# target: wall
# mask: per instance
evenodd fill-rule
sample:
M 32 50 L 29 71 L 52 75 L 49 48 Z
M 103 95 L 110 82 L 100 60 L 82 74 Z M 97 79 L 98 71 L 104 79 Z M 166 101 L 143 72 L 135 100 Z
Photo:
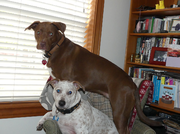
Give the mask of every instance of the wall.
M 18 118 L 2 119 L 0 119 L 0 134 L 45 134 L 43 130 L 41 131 L 36 131 L 36 127 L 38 123 L 38 121 L 42 118 L 39 116 L 35 117 Z
M 124 65 L 125 51 L 127 32 L 128 26 L 129 12 L 130 4 L 130 0 L 105 0 L 104 12 L 103 25 L 102 31 L 101 46 L 100 55 L 108 59 L 123 69 Z M 45 134 L 44 131 L 36 131 L 36 126 L 38 122 L 41 117 L 37 116 L 39 117 L 16 118 L 8 119 L 0 119 L 0 134 Z
M 125 52 L 126 46 L 127 35 L 128 25 L 129 16 L 130 4 L 130 0 L 105 0 L 104 14 L 103 19 L 102 35 L 101 39 L 100 56 L 104 57 L 111 61 L 123 69 L 124 67 Z

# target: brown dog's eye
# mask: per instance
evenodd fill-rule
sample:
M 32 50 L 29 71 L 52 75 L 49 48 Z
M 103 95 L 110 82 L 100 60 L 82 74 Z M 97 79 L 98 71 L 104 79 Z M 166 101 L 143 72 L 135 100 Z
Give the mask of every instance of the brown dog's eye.
M 54 33 L 49 33 L 50 36 L 54 35 L 52 34 Z
M 37 34 L 38 36 L 40 33 L 40 31 L 38 31 Z

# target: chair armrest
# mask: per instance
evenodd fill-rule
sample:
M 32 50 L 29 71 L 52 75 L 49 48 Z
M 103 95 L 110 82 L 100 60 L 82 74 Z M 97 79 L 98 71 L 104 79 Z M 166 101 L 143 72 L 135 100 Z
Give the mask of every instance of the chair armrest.
M 46 120 L 43 124 L 43 128 L 46 133 L 47 134 L 62 134 L 59 127 L 57 123 L 57 121 L 50 119 Z
M 156 132 L 151 128 L 147 125 L 143 123 L 138 119 L 136 119 L 134 123 L 134 125 L 131 131 L 131 134 L 156 134 Z

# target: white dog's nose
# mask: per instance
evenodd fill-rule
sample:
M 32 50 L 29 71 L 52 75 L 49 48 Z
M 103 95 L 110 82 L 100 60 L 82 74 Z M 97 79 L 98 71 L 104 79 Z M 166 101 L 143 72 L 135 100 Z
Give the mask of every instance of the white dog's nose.
M 65 105 L 66 104 L 64 100 L 60 100 L 59 103 L 59 104 L 61 107 Z

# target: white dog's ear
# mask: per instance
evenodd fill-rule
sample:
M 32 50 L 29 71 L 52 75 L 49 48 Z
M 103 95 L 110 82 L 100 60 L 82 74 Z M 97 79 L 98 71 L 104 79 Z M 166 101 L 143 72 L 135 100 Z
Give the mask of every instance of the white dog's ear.
M 83 89 L 85 92 L 85 88 L 77 81 L 73 81 L 73 84 L 76 88 L 76 90 Z
M 59 79 L 54 79 L 50 81 L 49 80 L 48 84 L 52 85 L 53 89 L 55 86 L 59 81 Z

